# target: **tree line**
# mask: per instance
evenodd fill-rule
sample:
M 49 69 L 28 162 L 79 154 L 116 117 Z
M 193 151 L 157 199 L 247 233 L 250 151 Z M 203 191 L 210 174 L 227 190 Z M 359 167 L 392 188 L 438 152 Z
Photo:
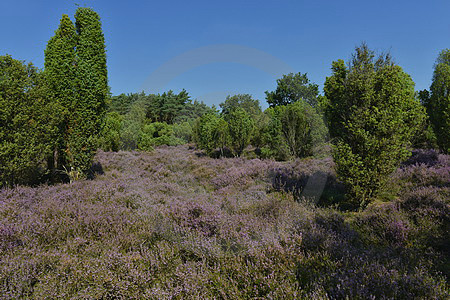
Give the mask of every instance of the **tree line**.
M 35 184 L 45 181 L 59 181 L 63 177 L 74 179 L 88 176 L 96 150 L 100 148 L 106 151 L 135 150 L 151 151 L 155 146 L 193 143 L 208 155 L 222 157 L 248 155 L 254 157 L 284 160 L 332 154 L 339 180 L 346 185 L 349 199 L 360 205 L 366 204 L 382 190 L 390 174 L 409 156 L 411 147 L 438 148 L 445 153 L 450 152 L 449 129 L 450 49 L 443 50 L 437 58 L 430 90 L 416 92 L 412 78 L 386 54 L 377 55 L 364 44 L 357 46 L 348 64 L 341 60 L 334 61 L 331 66 L 332 73 L 325 81 L 323 95 L 319 94 L 318 85 L 309 81 L 307 74 L 297 73 L 287 74 L 278 79 L 275 91 L 266 91 L 266 100 L 270 107 L 263 111 L 258 100 L 247 94 L 230 95 L 217 107 L 211 107 L 191 98 L 187 91 L 154 94 L 136 93 L 111 96 L 108 87 L 105 43 L 99 15 L 90 8 L 77 8 L 74 23 L 67 15 L 63 15 L 58 28 L 48 43 L 45 52 L 45 68 L 41 71 L 32 65 L 13 59 L 10 55 L 0 56 L 0 185 Z

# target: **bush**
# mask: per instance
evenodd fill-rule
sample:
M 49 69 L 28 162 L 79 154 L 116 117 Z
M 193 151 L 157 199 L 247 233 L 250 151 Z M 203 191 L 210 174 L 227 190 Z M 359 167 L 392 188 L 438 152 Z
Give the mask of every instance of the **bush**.
M 450 153 L 450 140 L 449 136 L 450 128 L 450 96 L 449 92 L 450 88 L 450 49 L 444 49 L 439 55 L 435 67 L 432 84 L 430 88 L 431 92 L 430 98 L 425 104 L 427 111 L 430 116 L 430 120 L 437 138 L 437 143 L 442 151 L 446 153 Z
M 220 152 L 223 154 L 225 148 L 229 142 L 228 123 L 222 118 L 218 116 L 214 113 L 208 113 L 197 119 L 197 120 L 194 126 L 194 133 L 195 141 L 198 147 L 206 151 L 208 155 L 211 155 L 216 148 L 220 148 Z
M 187 121 L 180 123 L 176 123 L 172 125 L 173 133 L 175 137 L 180 139 L 184 141 L 184 143 L 187 143 L 192 142 L 193 138 L 193 127 L 192 123 L 194 122 L 188 122 Z
M 393 63 L 389 55 L 381 56 L 375 61 L 373 52 L 364 44 L 357 48 L 349 69 L 342 60 L 332 63 L 333 76 L 327 78 L 324 89 L 326 98 L 322 100 L 321 108 L 324 108 L 331 136 L 334 142 L 333 156 L 336 163 L 338 177 L 347 187 L 348 195 L 356 204 L 365 205 L 375 197 L 384 187 L 390 174 L 411 154 L 408 147 L 425 120 L 425 116 L 423 108 L 415 98 L 414 84 L 409 75 Z
M 228 121 L 228 130 L 230 138 L 230 144 L 236 156 L 240 156 L 245 148 L 248 146 L 254 130 L 254 121 L 246 111 L 239 107 L 230 112 L 227 117 Z
M 296 157 L 305 157 L 313 155 L 313 148 L 324 144 L 327 132 L 325 125 L 322 119 L 315 109 L 305 102 L 301 100 L 298 101 L 288 105 L 282 109 L 280 117 L 281 121 L 281 130 L 283 137 L 289 148 L 291 156 Z
M 284 138 L 283 139 L 281 128 L 281 122 L 280 117 L 282 110 L 282 106 L 278 106 L 266 109 L 264 112 L 265 119 L 264 117 L 257 125 L 256 135 L 258 136 L 258 142 L 260 149 L 259 155 L 263 158 L 274 158 L 278 160 L 286 160 L 289 156 L 289 150 Z
M 121 137 L 122 117 L 116 112 L 110 112 L 106 114 L 105 121 L 99 136 L 99 148 L 105 151 L 113 151 L 117 152 L 120 148 L 121 144 Z
M 138 149 L 146 151 L 152 151 L 154 146 L 166 145 L 170 146 L 174 146 L 186 143 L 181 139 L 174 136 L 174 132 L 172 126 L 168 124 L 159 122 L 155 122 L 144 126 L 141 132 L 138 143 Z

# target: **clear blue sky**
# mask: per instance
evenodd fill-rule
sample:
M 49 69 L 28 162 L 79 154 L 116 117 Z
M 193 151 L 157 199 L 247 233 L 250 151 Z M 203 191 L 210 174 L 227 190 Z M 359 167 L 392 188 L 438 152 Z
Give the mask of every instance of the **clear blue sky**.
M 109 77 L 109 84 L 114 95 L 139 91 L 156 92 L 172 89 L 178 91 L 185 88 L 193 98 L 197 98 L 211 105 L 221 103 L 227 93 L 251 93 L 265 106 L 264 91 L 275 89 L 277 77 L 287 70 L 308 73 L 309 78 L 322 88 L 325 78 L 330 75 L 331 61 L 339 59 L 348 60 L 355 46 L 366 40 L 371 49 L 379 51 L 390 50 L 395 60 L 416 81 L 416 89 L 429 88 L 434 62 L 440 50 L 450 47 L 450 0 L 432 1 L 393 0 L 369 1 L 357 0 L 323 1 L 244 1 L 229 0 L 225 1 L 94 1 L 80 0 L 76 1 L 58 0 L 45 1 L 17 0 L 0 2 L 0 55 L 11 54 L 14 58 L 33 62 L 37 66 L 43 69 L 45 45 L 57 28 L 62 14 L 68 14 L 73 20 L 76 4 L 91 7 L 100 14 L 106 41 Z

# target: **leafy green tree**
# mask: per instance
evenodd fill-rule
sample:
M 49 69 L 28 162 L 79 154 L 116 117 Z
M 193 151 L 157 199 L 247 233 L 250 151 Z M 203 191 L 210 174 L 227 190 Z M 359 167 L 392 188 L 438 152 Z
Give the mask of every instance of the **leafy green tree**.
M 27 66 L 23 62 L 13 59 L 10 55 L 0 56 L 0 187 L 18 184 L 27 184 L 38 183 L 46 171 L 46 159 L 52 151 L 52 137 L 55 131 L 56 123 L 54 119 L 53 108 L 46 95 L 43 82 L 44 78 L 37 69 L 30 62 Z
M 48 158 L 49 167 L 55 175 L 57 168 L 61 168 L 68 163 L 67 155 L 68 149 L 67 138 L 69 134 L 69 121 L 72 117 L 73 107 L 77 100 L 77 96 L 75 86 L 76 58 L 75 50 L 78 38 L 74 24 L 67 15 L 63 15 L 61 19 L 60 24 L 53 37 L 48 41 L 45 53 L 45 74 L 48 91 L 48 97 L 52 100 L 54 105 L 59 107 L 59 113 L 54 115 L 59 116 L 58 129 L 53 138 L 54 143 L 52 156 Z
M 264 118 L 261 118 L 257 125 L 258 146 L 260 147 L 260 156 L 263 158 L 274 158 L 278 160 L 284 160 L 288 159 L 289 155 L 289 149 L 284 138 L 282 133 L 281 114 L 285 106 L 268 107 L 264 112 Z
M 254 130 L 254 122 L 250 115 L 243 109 L 239 107 L 232 110 L 228 115 L 228 128 L 230 139 L 231 146 L 236 156 L 240 156 L 245 148 L 248 146 Z
M 172 125 L 174 136 L 182 140 L 184 144 L 185 143 L 188 143 L 192 141 L 193 137 L 193 126 L 194 122 L 189 122 L 185 121 L 185 122 L 176 123 Z
M 306 74 L 298 73 L 291 73 L 283 76 L 281 79 L 277 79 L 277 87 L 275 91 L 270 92 L 266 90 L 266 99 L 270 107 L 289 104 L 300 100 L 301 99 L 312 106 L 315 107 L 317 103 L 317 99 L 319 92 L 318 85 L 310 82 Z
M 403 160 L 407 158 L 410 154 L 409 146 L 412 138 L 425 119 L 423 108 L 414 96 L 414 83 L 409 75 L 404 72 L 401 67 L 394 64 L 388 54 L 375 59 L 374 53 L 368 49 L 367 45 L 363 44 L 357 49 L 348 68 L 341 59 L 332 63 L 332 75 L 326 79 L 324 90 L 326 98 L 324 107 L 330 133 L 334 143 L 333 155 L 336 165 L 338 177 L 348 188 L 349 199 L 361 205 L 367 204 L 384 186 L 389 176 Z
M 427 118 L 421 127 L 413 138 L 412 143 L 412 148 L 431 149 L 437 149 L 438 147 L 435 133 L 434 132 L 433 127 L 430 121 L 429 115 L 427 115 Z M 421 104 L 428 111 L 430 110 L 428 108 L 430 95 L 428 90 L 423 90 L 416 93 L 416 97 Z
M 147 97 L 144 92 L 140 93 L 136 93 L 124 94 L 123 93 L 117 96 L 113 96 L 110 98 L 110 102 L 108 106 L 108 110 L 112 112 L 116 112 L 122 115 L 128 114 L 130 110 L 132 105 L 138 101 L 142 100 L 142 98 Z
M 63 15 L 58 29 L 48 43 L 45 52 L 45 75 L 50 97 L 61 107 L 61 111 L 58 134 L 55 138 L 55 144 L 52 165 L 56 168 L 64 167 L 74 172 L 86 172 L 90 167 L 97 147 L 98 135 L 102 127 L 106 110 L 107 98 L 109 94 L 106 63 L 105 43 L 99 15 L 90 8 L 78 8 L 75 15 L 76 22 L 75 27 L 67 15 Z
M 132 150 L 138 148 L 138 141 L 141 134 L 142 129 L 146 122 L 146 105 L 145 101 L 138 100 L 131 107 L 129 111 L 123 118 L 122 128 L 120 136 L 121 136 L 121 148 L 125 150 Z
M 229 142 L 228 129 L 228 125 L 226 121 L 215 113 L 208 113 L 197 119 L 193 129 L 194 135 L 194 140 L 199 148 L 205 150 L 208 155 L 211 155 L 215 149 L 219 148 L 222 156 L 224 152 L 224 148 L 228 146 Z
M 298 101 L 288 105 L 282 109 L 280 118 L 281 122 L 281 129 L 282 135 L 288 146 L 289 147 L 290 155 L 294 157 L 305 157 L 313 155 L 314 148 L 324 144 L 327 132 L 326 127 L 322 119 L 315 109 L 305 102 L 303 101 Z
M 450 49 L 444 49 L 439 55 L 437 59 L 434 71 L 432 83 L 430 89 L 429 99 L 425 104 L 428 113 L 430 117 L 430 120 L 437 138 L 437 143 L 440 149 L 446 153 L 450 153 Z
M 219 104 L 219 106 L 222 110 L 222 114 L 227 121 L 230 113 L 232 111 L 239 107 L 246 111 L 255 121 L 262 113 L 260 105 L 259 100 L 253 99 L 251 95 L 247 94 L 238 94 L 231 96 L 227 96 L 225 101 Z

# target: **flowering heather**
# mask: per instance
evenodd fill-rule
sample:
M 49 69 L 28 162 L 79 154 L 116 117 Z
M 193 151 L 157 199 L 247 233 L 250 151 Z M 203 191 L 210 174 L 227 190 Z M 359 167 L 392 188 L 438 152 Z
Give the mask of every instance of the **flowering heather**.
M 185 146 L 155 148 L 154 153 L 136 152 L 99 152 L 95 158 L 105 172 L 92 180 L 34 188 L 21 186 L 0 190 L 0 299 L 34 298 L 67 299 L 129 298 L 134 299 L 260 299 L 389 299 L 448 299 L 449 233 L 450 216 L 449 156 L 419 151 L 391 177 L 397 185 L 396 194 L 392 201 L 375 203 L 363 211 L 345 213 L 329 207 L 321 202 L 317 205 L 301 196 L 310 176 L 318 173 L 326 182 L 324 193 L 338 186 L 330 159 L 311 159 L 292 162 L 239 158 L 214 159 L 199 155 Z

